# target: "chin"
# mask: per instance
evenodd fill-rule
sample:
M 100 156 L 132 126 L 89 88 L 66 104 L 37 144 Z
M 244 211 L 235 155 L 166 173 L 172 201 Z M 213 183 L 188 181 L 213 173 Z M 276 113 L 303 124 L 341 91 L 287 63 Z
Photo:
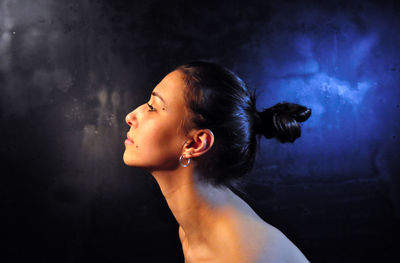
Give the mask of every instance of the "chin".
M 123 157 L 123 161 L 125 164 L 125 165 L 133 167 L 142 167 L 143 169 L 144 165 L 144 164 L 139 161 L 139 163 L 137 159 L 133 157 L 128 154 L 124 153 Z
M 126 165 L 130 166 L 134 166 L 133 162 L 134 161 L 130 160 L 129 155 L 128 157 L 126 153 L 124 153 L 123 156 L 123 161 Z

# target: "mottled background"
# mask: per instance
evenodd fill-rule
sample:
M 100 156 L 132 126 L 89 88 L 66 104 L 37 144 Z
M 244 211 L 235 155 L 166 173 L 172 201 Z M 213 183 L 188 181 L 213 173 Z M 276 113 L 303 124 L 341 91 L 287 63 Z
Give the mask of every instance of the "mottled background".
M 280 101 L 291 101 L 312 107 L 312 117 L 302 125 L 302 137 L 293 144 L 280 144 L 276 141 L 262 139 L 253 173 L 243 181 L 243 192 L 236 191 L 266 221 L 282 230 L 304 253 L 312 262 L 400 262 L 399 248 L 395 244 L 399 235 L 400 201 L 400 140 L 399 136 L 400 90 L 400 5 L 393 1 L 326 1 L 322 4 L 311 1 L 221 1 L 193 3 L 188 1 L 24 0 L 0 0 L 0 134 L 1 138 L 0 215 L 0 239 L 6 243 L 1 247 L 0 262 L 183 262 L 177 224 L 154 179 L 144 171 L 123 165 L 124 140 L 128 127 L 124 121 L 125 114 L 147 100 L 153 88 L 172 67 L 192 59 L 203 59 L 223 64 L 237 73 L 252 87 L 259 89 L 258 108 L 269 107 Z

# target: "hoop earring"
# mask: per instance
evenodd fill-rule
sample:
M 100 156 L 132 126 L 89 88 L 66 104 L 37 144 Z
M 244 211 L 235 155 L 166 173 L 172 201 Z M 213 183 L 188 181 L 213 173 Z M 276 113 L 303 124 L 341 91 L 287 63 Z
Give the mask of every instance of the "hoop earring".
M 182 159 L 184 158 L 183 155 L 184 154 L 182 154 L 179 159 L 179 162 L 182 167 L 186 167 L 190 164 L 191 160 L 190 158 L 187 158 L 187 163 L 185 164 L 182 163 Z

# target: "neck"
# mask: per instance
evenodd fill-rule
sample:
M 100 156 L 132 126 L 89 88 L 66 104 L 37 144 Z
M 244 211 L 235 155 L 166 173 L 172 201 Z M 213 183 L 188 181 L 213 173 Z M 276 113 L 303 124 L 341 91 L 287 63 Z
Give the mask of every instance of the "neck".
M 228 199 L 233 193 L 226 187 L 218 188 L 199 180 L 199 174 L 194 173 L 194 166 L 185 168 L 181 167 L 174 171 L 153 171 L 152 174 L 158 183 L 171 211 L 179 224 L 183 229 L 186 237 L 189 243 L 195 243 L 206 242 L 209 233 L 219 213 L 228 203 Z

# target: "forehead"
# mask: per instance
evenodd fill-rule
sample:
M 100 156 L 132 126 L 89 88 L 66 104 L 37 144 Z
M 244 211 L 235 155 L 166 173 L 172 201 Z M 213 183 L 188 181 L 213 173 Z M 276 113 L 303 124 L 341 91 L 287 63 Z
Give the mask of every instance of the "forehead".
M 160 83 L 155 87 L 153 91 L 157 92 L 164 100 L 168 108 L 176 106 L 181 107 L 184 105 L 184 97 L 183 99 L 185 84 L 183 78 L 184 74 L 179 71 L 173 71 L 164 77 Z

